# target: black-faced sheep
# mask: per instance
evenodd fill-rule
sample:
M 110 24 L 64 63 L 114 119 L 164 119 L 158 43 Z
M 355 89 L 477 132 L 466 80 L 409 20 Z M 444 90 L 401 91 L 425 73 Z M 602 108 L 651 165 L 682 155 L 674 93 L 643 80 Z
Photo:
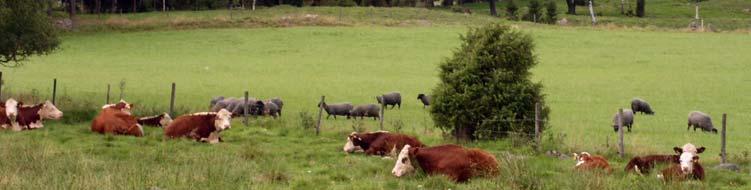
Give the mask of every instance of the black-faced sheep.
M 641 112 L 648 115 L 652 115 L 655 113 L 654 112 L 649 104 L 645 100 L 638 98 L 634 98 L 631 102 L 631 108 L 634 112 L 635 113 Z
M 419 94 L 417 97 L 417 99 L 421 101 L 424 106 L 425 107 L 430 106 L 430 103 L 432 99 L 432 97 L 428 95 L 423 94 Z
M 688 125 L 687 130 L 688 130 L 693 126 L 695 132 L 697 128 L 699 128 L 703 130 L 703 131 L 708 132 L 718 133 L 718 130 L 714 128 L 711 119 L 711 117 L 705 113 L 698 111 L 693 111 L 689 113 L 688 118 Z

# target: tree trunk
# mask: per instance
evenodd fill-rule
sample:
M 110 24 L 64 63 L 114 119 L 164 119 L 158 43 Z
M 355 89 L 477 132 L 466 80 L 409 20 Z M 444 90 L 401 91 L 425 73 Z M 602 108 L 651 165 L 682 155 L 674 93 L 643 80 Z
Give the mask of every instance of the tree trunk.
M 426 0 L 425 3 L 425 7 L 428 8 L 432 8 L 433 6 L 433 2 L 435 1 L 431 0 Z
M 567 14 L 574 15 L 576 14 L 576 5 L 574 1 L 575 0 L 565 0 L 568 8 L 568 10 Z
M 116 2 L 116 0 L 112 0 L 111 3 L 111 7 L 110 12 L 114 14 L 115 13 L 116 13 L 117 6 L 116 5 L 117 0 Z
M 473 127 L 458 127 L 453 130 L 454 136 L 457 140 L 462 141 L 469 141 L 474 140 L 474 131 Z
M 636 13 L 637 17 L 644 17 L 645 15 L 645 0 L 637 0 L 637 8 Z
M 493 16 L 497 17 L 498 15 L 496 8 L 496 0 L 489 0 L 490 13 L 492 17 Z
M 96 0 L 95 3 L 95 10 L 96 14 L 102 13 L 101 12 L 101 0 Z
M 162 0 L 162 11 L 165 12 L 166 10 L 166 0 Z
M 136 9 L 137 5 L 136 7 L 136 1 L 138 0 L 132 0 L 132 12 L 135 13 L 136 13 Z
M 47 14 L 48 16 L 52 16 L 53 12 L 53 0 L 47 0 Z
M 278 5 L 282 5 L 283 4 L 283 0 L 279 0 L 278 3 Z
M 72 21 L 73 19 L 76 15 L 76 1 L 78 0 L 69 0 L 69 16 Z

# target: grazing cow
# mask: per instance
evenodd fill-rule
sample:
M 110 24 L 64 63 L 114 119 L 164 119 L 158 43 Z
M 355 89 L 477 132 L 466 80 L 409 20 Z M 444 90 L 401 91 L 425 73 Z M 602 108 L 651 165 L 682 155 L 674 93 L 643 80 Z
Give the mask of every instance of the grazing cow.
M 656 165 L 661 164 L 675 164 L 679 163 L 679 155 L 648 155 L 646 156 L 637 156 L 631 159 L 626 166 L 625 169 L 626 172 L 629 173 L 633 172 L 639 174 L 648 174 Z
M 424 108 L 430 106 L 431 100 L 432 102 L 432 97 L 428 95 L 423 94 L 419 94 L 417 97 L 417 99 L 421 101 L 424 106 Z
M 654 111 L 652 110 L 650 105 L 645 100 L 638 98 L 633 98 L 631 102 L 631 108 L 634 112 L 635 113 L 641 112 L 644 114 L 650 115 L 654 115 Z
M 429 175 L 445 175 L 452 180 L 458 182 L 465 182 L 474 177 L 487 176 L 496 176 L 499 172 L 498 162 L 493 155 L 485 151 L 478 149 L 466 148 L 456 145 L 444 145 L 432 147 L 413 147 L 410 145 L 406 145 L 401 149 L 392 172 L 396 177 L 401 177 L 416 170 L 414 165 L 416 165 Z
M 378 105 L 374 104 L 367 104 L 365 105 L 359 105 L 353 108 L 350 112 L 349 116 L 347 116 L 347 119 L 351 118 L 349 117 L 354 117 L 355 119 L 359 116 L 362 120 L 365 117 L 371 117 L 375 120 L 380 118 L 380 113 L 381 109 Z
M 164 129 L 164 135 L 169 138 L 173 138 L 188 137 L 200 142 L 217 143 L 222 141 L 219 135 L 220 132 L 225 130 L 231 128 L 230 122 L 231 122 L 232 113 L 222 108 L 219 112 L 205 112 L 186 115 L 178 117 Z
M 601 169 L 607 172 L 608 173 L 612 173 L 612 168 L 610 167 L 608 162 L 604 157 L 600 156 L 593 156 L 587 152 L 583 152 L 580 154 L 573 153 L 575 154 L 573 154 L 576 161 L 575 169 L 581 171 L 591 171 L 595 169 Z
M 92 122 L 91 128 L 92 132 L 103 134 L 124 135 L 129 135 L 139 137 L 144 135 L 143 127 L 138 122 L 136 118 L 130 114 L 129 110 L 133 107 L 133 105 L 121 100 L 119 103 L 110 105 L 105 105 L 98 115 L 96 116 Z
M 168 113 L 164 113 L 159 115 L 154 116 L 142 117 L 138 118 L 138 123 L 143 126 L 152 126 L 165 127 L 169 125 L 172 121 L 172 119 Z
M 622 121 L 623 127 L 627 127 L 629 133 L 630 131 L 631 133 L 631 129 L 634 122 L 634 113 L 632 110 L 628 109 L 623 109 L 623 116 Z M 617 111 L 613 117 L 613 127 L 615 132 L 618 132 L 618 114 Z
M 401 149 L 404 145 L 409 144 L 414 146 L 412 147 L 424 147 L 424 144 L 422 143 L 414 137 L 402 134 L 383 132 L 379 132 L 373 133 L 362 133 L 358 134 L 354 132 L 348 137 L 348 143 L 351 143 L 352 146 L 360 147 L 364 150 L 366 155 L 391 156 L 396 156 L 397 151 Z
M 348 119 L 350 115 L 350 111 L 354 108 L 352 104 L 347 102 L 347 103 L 330 104 L 326 104 L 324 101 L 323 103 L 319 103 L 318 106 L 319 107 L 323 106 L 323 109 L 326 111 L 327 115 L 327 119 L 328 119 L 333 115 L 335 120 L 337 115 L 347 116 Z
M 0 105 L 0 128 L 5 129 L 10 128 L 15 131 L 19 131 L 22 130 L 17 121 L 18 109 L 18 102 L 12 98 L 7 100 L 6 101 L 4 105 Z
M 696 148 L 692 143 L 688 143 L 681 148 L 677 147 L 673 148 L 679 155 L 679 164 L 672 164 L 671 167 L 662 170 L 661 174 L 657 177 L 667 181 L 675 180 L 679 181 L 693 179 L 702 181 L 705 177 L 703 168 L 699 162 L 699 158 L 698 154 L 703 153 L 705 149 L 704 147 Z
M 46 102 L 34 105 L 20 105 L 23 103 L 19 103 L 18 110 L 18 114 L 16 118 L 19 126 L 24 129 L 34 129 L 43 128 L 43 120 L 46 119 L 58 120 L 58 119 L 62 118 L 63 114 L 56 106 L 49 101 L 44 101 Z
M 718 130 L 714 128 L 712 122 L 711 118 L 708 114 L 698 111 L 693 111 L 689 113 L 688 120 L 688 125 L 687 130 L 688 130 L 693 126 L 694 132 L 698 128 L 702 129 L 705 132 L 712 132 L 716 134 L 718 133 Z
M 361 133 L 353 132 L 347 137 L 347 141 L 344 146 L 343 150 L 348 153 L 352 153 L 359 149 L 360 150 L 364 150 L 368 149 L 371 143 L 381 136 L 390 133 L 387 131 L 378 131 L 374 132 L 369 132 Z M 358 145 L 355 145 L 354 141 L 358 141 Z
M 390 105 L 393 107 L 391 107 L 392 109 L 396 106 L 398 106 L 400 109 L 401 101 L 401 96 L 399 92 L 389 92 L 391 93 L 384 94 L 380 96 L 377 96 L 376 99 L 379 104 L 385 104 L 386 107 Z

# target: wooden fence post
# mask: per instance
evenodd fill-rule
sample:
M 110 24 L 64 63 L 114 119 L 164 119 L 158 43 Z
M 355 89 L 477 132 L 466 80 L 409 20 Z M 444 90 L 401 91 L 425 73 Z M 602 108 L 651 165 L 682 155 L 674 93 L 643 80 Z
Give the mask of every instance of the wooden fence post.
M 109 104 L 110 99 L 110 95 L 111 85 L 109 84 L 107 84 L 107 88 L 106 97 L 105 105 L 108 104 Z
M 176 91 L 176 85 L 174 81 L 171 85 L 171 89 L 170 106 L 169 111 L 171 116 L 174 117 L 175 117 L 174 106 Z
M 385 105 L 385 100 L 382 100 L 381 106 L 381 110 L 379 118 L 380 120 L 380 130 L 384 130 L 384 119 L 386 106 Z
M 536 148 L 538 152 L 542 150 L 541 145 L 541 125 L 540 116 L 541 106 L 539 102 L 538 101 L 535 105 L 535 136 Z
M 0 70 L 0 99 L 2 99 L 2 85 L 4 85 L 4 81 L 2 79 L 2 73 Z
M 618 131 L 619 141 L 618 139 L 619 154 L 620 158 L 624 158 L 625 156 L 624 142 L 623 135 L 623 110 L 621 107 L 618 111 L 617 117 Z
M 721 163 L 727 163 L 726 143 L 726 132 L 727 114 L 725 113 L 723 113 L 722 119 L 722 123 L 721 142 Z
M 245 91 L 244 94 L 243 114 L 244 118 L 243 122 L 247 128 L 248 125 L 248 115 L 249 109 L 248 111 L 249 92 L 247 91 Z
M 52 104 L 55 105 L 56 101 L 56 94 L 57 84 L 57 80 L 55 77 L 53 80 L 52 100 Z
M 319 135 L 320 131 L 321 124 L 322 120 L 322 116 L 323 106 L 325 102 L 325 96 L 321 96 L 321 99 L 319 103 L 319 110 L 318 119 L 316 127 L 316 135 Z

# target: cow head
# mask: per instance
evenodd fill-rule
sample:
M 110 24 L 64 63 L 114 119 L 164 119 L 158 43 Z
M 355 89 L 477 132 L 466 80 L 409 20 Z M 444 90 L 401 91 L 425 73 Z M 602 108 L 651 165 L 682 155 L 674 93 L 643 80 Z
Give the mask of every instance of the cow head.
M 53 104 L 49 101 L 46 101 L 41 108 L 38 113 L 42 119 L 59 119 L 63 116 L 63 112 L 62 112 Z
M 131 114 L 131 110 L 134 106 L 134 104 L 129 103 L 121 99 L 120 102 L 119 102 L 115 104 L 108 104 L 103 106 L 102 109 L 115 109 L 119 110 L 128 114 Z
M 19 102 L 11 98 L 9 98 L 5 103 L 5 112 L 7 117 L 11 119 L 11 121 L 15 121 L 15 119 L 18 113 L 18 108 Z
M 169 114 L 167 113 L 163 113 L 162 117 L 159 122 L 162 127 L 166 127 L 167 126 L 173 121 Z
M 704 147 L 696 148 L 693 144 L 689 143 L 687 143 L 682 148 L 676 147 L 674 147 L 674 151 L 680 155 L 679 160 L 681 171 L 684 174 L 690 174 L 693 172 L 694 168 L 695 165 L 698 164 L 699 158 L 698 154 L 702 153 L 704 152 L 706 148 Z
M 220 111 L 216 113 L 216 117 L 214 121 L 215 129 L 216 131 L 220 131 L 225 130 L 231 128 L 231 121 L 232 113 L 231 113 L 225 109 L 221 109 Z
M 585 163 L 586 162 L 591 161 L 591 155 L 587 152 L 581 152 L 581 154 L 573 153 L 574 158 L 576 161 L 576 165 L 574 166 L 579 166 Z
M 352 139 L 354 138 L 358 138 L 360 137 L 356 137 L 357 133 L 358 132 L 353 132 L 347 137 L 347 141 L 345 144 L 343 148 L 343 152 L 344 151 L 348 153 L 352 153 L 356 151 L 359 146 L 355 146 Z
M 415 167 L 413 166 L 411 161 L 411 157 L 416 154 L 417 151 L 419 151 L 419 147 L 412 148 L 411 145 L 408 144 L 403 147 L 398 156 L 394 167 L 392 170 L 392 174 L 397 177 L 400 177 L 410 173 L 414 171 Z

